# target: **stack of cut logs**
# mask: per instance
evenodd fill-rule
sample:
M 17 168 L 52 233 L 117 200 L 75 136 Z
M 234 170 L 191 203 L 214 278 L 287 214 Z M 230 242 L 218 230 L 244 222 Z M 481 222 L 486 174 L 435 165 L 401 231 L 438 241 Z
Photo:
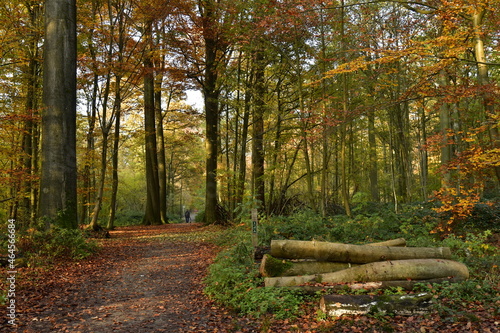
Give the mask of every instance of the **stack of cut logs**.
M 264 255 L 260 268 L 260 272 L 265 278 L 265 287 L 294 287 L 309 290 L 316 288 L 330 288 L 334 290 L 342 288 L 359 289 L 381 289 L 389 287 L 399 287 L 406 290 L 411 290 L 416 283 L 457 282 L 467 279 L 469 275 L 467 267 L 461 263 L 450 260 L 451 252 L 449 248 L 443 247 L 434 248 L 430 247 L 406 247 L 405 239 L 397 239 L 384 242 L 358 245 L 313 241 L 283 240 L 272 240 L 270 254 Z M 352 312 L 340 308 L 343 302 L 339 298 L 346 297 L 338 295 L 325 295 L 321 302 L 321 306 L 324 311 L 333 315 L 337 315 L 345 313 L 366 313 L 371 306 L 362 306 L 363 310 L 359 310 L 359 305 Z M 430 295 L 412 295 L 418 301 L 429 301 Z M 369 296 L 365 302 L 373 304 L 374 298 Z M 405 311 L 403 306 L 399 305 L 395 308 Z M 352 304 L 348 304 L 347 308 L 352 309 Z M 404 302 L 409 302 L 407 295 Z M 393 307 L 391 300 L 388 306 Z M 407 313 L 415 313 L 412 309 Z M 382 304 L 376 304 L 379 309 Z M 355 302 L 360 303 L 359 298 Z

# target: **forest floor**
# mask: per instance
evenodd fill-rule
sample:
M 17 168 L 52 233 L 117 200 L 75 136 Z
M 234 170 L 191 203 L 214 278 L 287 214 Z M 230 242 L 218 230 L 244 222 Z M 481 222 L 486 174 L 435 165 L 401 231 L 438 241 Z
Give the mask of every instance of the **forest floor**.
M 204 229 L 195 223 L 154 226 L 121 227 L 111 233 L 111 239 L 100 241 L 101 249 L 98 254 L 79 262 L 63 263 L 41 269 L 19 269 L 16 295 L 17 307 L 17 329 L 7 324 L 3 313 L 0 319 L 0 332 L 69 332 L 73 333 L 82 332 L 102 333 L 113 332 L 188 332 L 192 333 L 211 332 L 417 332 L 499 332 L 500 318 L 495 318 L 490 311 L 477 306 L 471 306 L 471 315 L 451 321 L 444 321 L 438 315 L 381 318 L 362 316 L 354 316 L 337 320 L 319 321 L 314 307 L 307 306 L 303 316 L 297 320 L 276 321 L 266 317 L 259 321 L 238 316 L 210 301 L 203 293 L 203 278 L 208 267 L 219 250 L 215 245 L 188 236 Z

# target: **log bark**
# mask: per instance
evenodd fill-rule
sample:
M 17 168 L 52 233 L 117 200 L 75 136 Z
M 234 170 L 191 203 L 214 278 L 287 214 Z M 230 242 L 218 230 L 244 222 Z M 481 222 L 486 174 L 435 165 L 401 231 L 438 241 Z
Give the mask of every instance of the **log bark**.
M 286 240 L 272 240 L 270 253 L 273 257 L 288 259 L 315 259 L 319 261 L 345 262 L 362 264 L 380 261 L 391 260 L 421 259 L 426 258 L 447 259 L 451 258 L 451 252 L 449 248 L 445 247 L 434 248 L 422 247 L 396 247 L 382 246 L 360 245 L 353 245 L 337 243 L 310 241 Z
M 380 242 L 366 244 L 364 245 L 377 246 L 386 246 L 405 247 L 406 245 L 406 240 L 403 238 L 396 238 L 398 239 L 394 239 Z
M 438 284 L 446 282 L 447 283 L 456 283 L 464 281 L 464 277 L 445 277 L 447 278 L 442 278 L 419 280 L 407 280 L 385 281 L 358 283 L 353 283 L 347 284 L 343 283 L 331 285 L 307 285 L 287 287 L 288 289 L 299 290 L 306 294 L 314 295 L 318 292 L 333 293 L 340 291 L 349 291 L 354 292 L 362 289 L 370 291 L 373 290 L 383 290 L 391 288 L 401 288 L 406 291 L 412 291 L 417 284 Z
M 455 277 L 467 279 L 469 275 L 467 267 L 461 263 L 449 260 L 437 259 L 413 259 L 409 260 L 400 260 L 380 262 L 375 262 L 343 270 L 338 272 L 301 276 L 277 277 L 265 278 L 265 285 L 271 287 L 295 286 L 310 283 L 340 283 L 402 280 L 410 279 L 415 280 L 420 280 L 449 277 Z
M 309 275 L 333 272 L 342 270 L 358 265 L 356 264 L 311 260 L 289 261 L 291 260 L 277 259 L 267 254 L 264 255 L 259 269 L 261 276 L 268 277 L 304 275 Z
M 320 309 L 326 314 L 330 316 L 338 317 L 345 314 L 354 315 L 360 315 L 372 312 L 392 313 L 398 315 L 406 315 L 423 314 L 429 312 L 432 301 L 432 294 L 428 293 L 421 293 L 412 295 L 383 295 L 379 296 L 361 295 L 327 295 L 323 296 L 320 302 Z
M 299 261 L 294 261 L 279 259 L 277 259 L 269 255 L 265 255 L 262 259 L 260 267 L 260 274 L 265 277 L 287 276 L 300 275 L 308 275 L 332 272 L 334 272 L 355 266 L 355 264 L 336 262 L 320 261 L 304 259 L 300 259 Z M 365 244 L 372 246 L 406 246 L 406 240 L 403 238 L 399 238 L 382 242 Z

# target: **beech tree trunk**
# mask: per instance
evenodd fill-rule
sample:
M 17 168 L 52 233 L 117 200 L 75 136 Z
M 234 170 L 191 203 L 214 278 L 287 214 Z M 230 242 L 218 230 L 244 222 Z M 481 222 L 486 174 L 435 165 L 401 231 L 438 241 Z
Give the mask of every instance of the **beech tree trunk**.
M 40 217 L 45 220 L 47 228 L 53 222 L 64 228 L 77 228 L 77 178 L 76 155 L 76 41 L 76 0 L 46 0 L 45 5 L 45 28 L 43 90 L 41 174 L 40 185 Z
M 355 263 L 361 263 L 359 264 L 388 260 L 418 259 L 425 258 L 438 258 L 447 259 L 451 258 L 451 252 L 449 248 L 443 247 L 436 248 L 420 247 L 392 247 L 386 246 L 354 245 L 337 243 L 310 241 L 286 240 L 272 240 L 270 254 L 275 257 L 279 258 L 294 259 L 315 259 L 319 261 L 325 261 Z
M 279 277 L 265 278 L 265 283 L 266 287 L 280 287 L 301 285 L 307 283 L 339 283 L 402 280 L 410 279 L 415 280 L 422 280 L 449 277 L 454 277 L 467 279 L 469 275 L 468 269 L 464 264 L 450 260 L 436 259 L 413 259 L 409 260 L 402 260 L 375 262 L 351 268 L 336 272 L 303 276 Z

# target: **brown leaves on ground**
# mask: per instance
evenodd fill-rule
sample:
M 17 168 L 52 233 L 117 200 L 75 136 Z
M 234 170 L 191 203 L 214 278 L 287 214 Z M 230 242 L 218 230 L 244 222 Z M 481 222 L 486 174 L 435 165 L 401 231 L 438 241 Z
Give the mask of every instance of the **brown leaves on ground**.
M 35 269 L 26 268 L 20 269 L 17 276 L 18 290 L 16 297 L 18 332 L 202 332 L 234 332 L 238 330 L 249 332 L 256 331 L 248 320 L 236 317 L 231 313 L 218 307 L 204 296 L 202 280 L 208 267 L 218 250 L 213 244 L 201 242 L 172 240 L 158 236 L 198 232 L 202 228 L 195 224 L 171 224 L 173 225 L 125 227 L 111 232 L 111 239 L 101 241 L 102 248 L 99 253 L 88 259 L 77 262 L 60 263 L 55 266 Z M 2 331 L 11 332 L 13 328 L 2 322 Z M 3 306 L 1 322 L 6 318 Z

